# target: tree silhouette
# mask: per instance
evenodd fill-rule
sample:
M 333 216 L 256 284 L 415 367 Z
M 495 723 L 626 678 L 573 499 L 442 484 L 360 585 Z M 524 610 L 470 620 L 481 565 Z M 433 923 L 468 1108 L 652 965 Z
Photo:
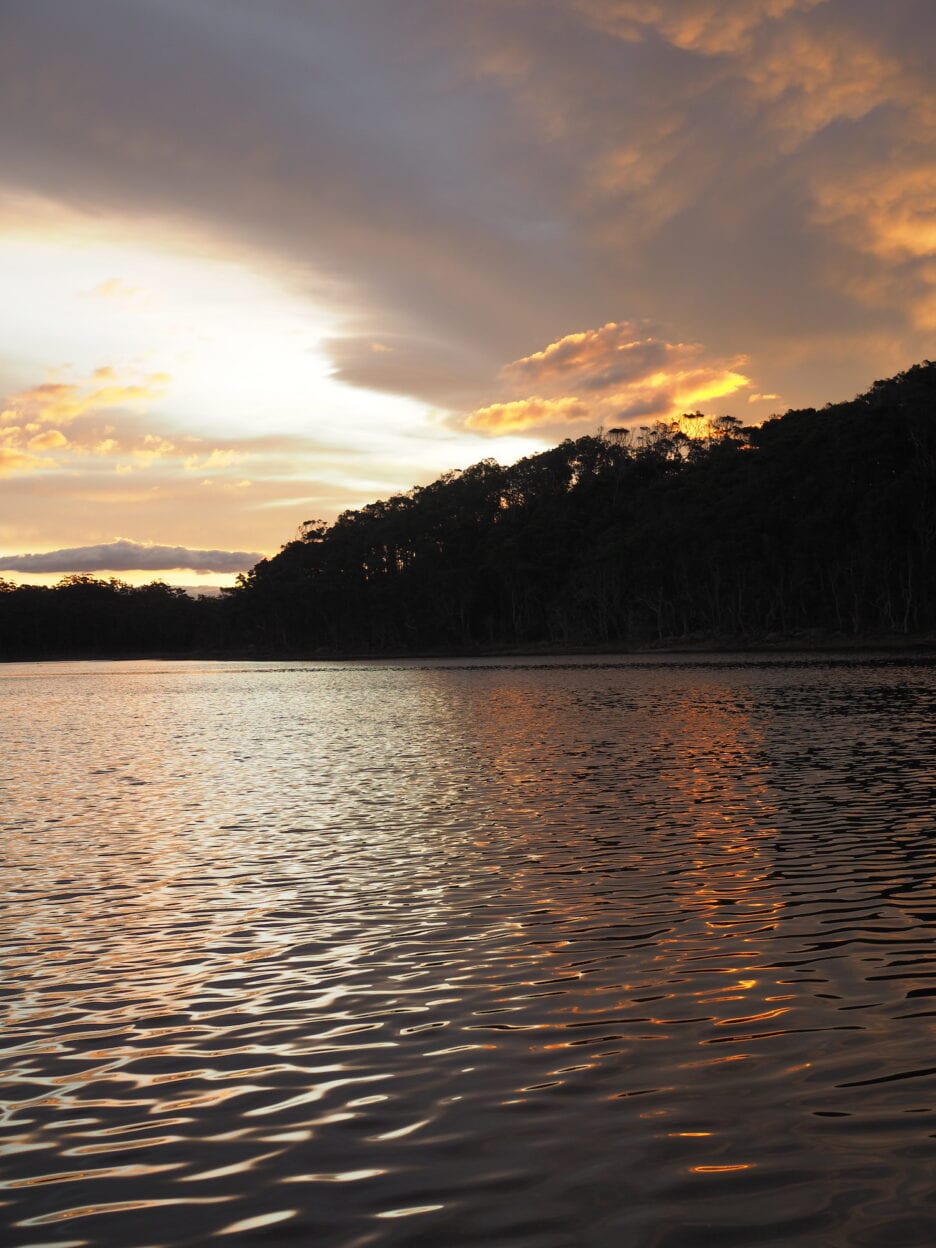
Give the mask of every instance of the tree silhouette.
M 632 431 L 613 429 L 566 442 L 506 467 L 488 459 L 422 487 L 344 513 L 332 524 L 308 520 L 276 556 L 261 561 L 218 600 L 196 600 L 159 582 L 135 589 L 116 581 L 73 575 L 51 589 L 0 582 L 0 655 L 186 653 L 380 653 L 461 650 L 489 646 L 660 642 L 677 638 L 738 639 L 809 634 L 922 633 L 936 625 L 936 367 L 929 361 L 872 387 L 852 402 L 794 411 L 753 428 L 727 416 L 709 422 L 699 413 Z

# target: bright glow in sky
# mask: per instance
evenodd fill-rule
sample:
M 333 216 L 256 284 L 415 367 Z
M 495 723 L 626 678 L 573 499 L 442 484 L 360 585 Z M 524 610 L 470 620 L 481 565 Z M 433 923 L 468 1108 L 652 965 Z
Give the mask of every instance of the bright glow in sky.
M 336 327 L 327 310 L 282 291 L 265 276 L 231 262 L 145 247 L 145 240 L 116 247 L 66 235 L 39 240 L 8 237 L 0 245 L 7 311 L 2 325 L 7 352 L 13 347 L 24 385 L 51 371 L 87 375 L 94 367 L 111 366 L 121 377 L 162 371 L 171 377 L 160 409 L 170 421 L 180 420 L 205 432 L 256 433 L 258 417 L 277 429 L 308 431 L 310 409 L 330 404 L 340 414 L 344 389 L 328 382 L 331 367 L 319 345 Z
M 667 419 L 694 407 L 756 421 L 785 408 L 847 397 L 930 354 L 936 317 L 935 10 L 924 0 L 535 0 L 428 6 L 413 0 L 301 5 L 181 0 L 130 6 L 123 0 L 44 0 L 6 13 L 0 56 L 0 106 L 9 122 L 0 141 L 0 557 L 113 544 L 114 574 L 144 583 L 140 543 L 192 552 L 188 568 L 164 570 L 171 583 L 226 583 L 234 573 L 198 572 L 204 551 L 271 553 L 307 518 L 325 518 L 490 456 L 506 461 L 597 428 Z M 0 570 L 12 579 L 55 580 L 54 575 Z
M 334 366 L 322 343 L 340 337 L 341 322 L 328 307 L 276 281 L 279 275 L 201 250 L 191 239 L 136 239 L 124 221 L 88 223 L 65 222 L 48 232 L 10 229 L 0 242 L 6 296 L 0 316 L 5 359 L 7 441 L 36 452 L 28 469 L 46 476 L 74 472 L 75 459 L 121 478 L 110 491 L 99 487 L 97 501 L 123 513 L 121 532 L 148 539 L 135 516 L 165 490 L 165 464 L 199 478 L 200 497 L 188 502 L 183 534 L 191 547 L 229 542 L 232 535 L 212 522 L 219 498 L 236 500 L 245 522 L 237 531 L 255 552 L 270 553 L 311 513 L 331 517 L 341 509 L 434 477 L 446 466 L 465 466 L 490 452 L 484 439 L 456 435 L 442 424 L 437 409 L 423 401 L 350 386 L 333 378 Z M 45 542 L 37 532 L 37 549 L 76 544 L 66 507 L 59 522 L 48 516 Z M 171 581 L 195 586 L 233 583 L 234 573 L 175 570 Z M 7 571 L 0 575 L 17 582 L 54 583 L 61 575 Z M 139 424 L 139 434 L 127 444 L 115 437 L 115 425 Z M 537 449 L 536 441 L 512 439 L 507 449 L 514 456 Z M 146 584 L 154 572 L 119 569 L 121 579 Z M 30 437 L 8 437 L 31 418 L 41 427 Z M 51 402 L 35 405 L 36 391 L 55 386 Z M 144 487 L 127 489 L 130 476 L 146 480 Z M 104 529 L 81 535 L 104 542 Z M 393 349 L 374 341 L 375 356 Z M 257 492 L 255 474 L 266 488 Z

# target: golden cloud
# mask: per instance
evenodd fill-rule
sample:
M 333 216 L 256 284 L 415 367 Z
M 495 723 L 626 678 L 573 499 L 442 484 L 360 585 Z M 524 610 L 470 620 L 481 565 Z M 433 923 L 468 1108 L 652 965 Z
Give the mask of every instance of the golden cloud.
M 315 453 L 318 464 L 331 455 L 344 460 L 349 452 L 327 448 L 312 439 L 285 434 L 209 441 L 194 434 L 165 433 L 144 427 L 145 415 L 127 408 L 128 397 L 142 407 L 170 381 L 166 373 L 154 372 L 137 381 L 122 379 L 115 368 L 105 365 L 94 370 L 83 383 L 52 379 L 15 394 L 0 413 L 0 473 L 6 476 L 40 470 L 53 473 L 68 467 L 74 475 L 91 476 L 104 471 L 122 476 L 147 477 L 161 488 L 173 477 L 191 473 L 210 474 L 222 492 L 229 488 L 242 494 L 249 484 L 242 462 L 251 460 L 256 474 L 295 472 L 296 459 Z M 64 428 L 50 426 L 55 417 Z
M 35 435 L 29 439 L 28 446 L 34 450 L 44 450 L 59 449 L 68 445 L 68 440 L 61 431 L 53 429 Z
M 936 99 L 931 78 L 866 26 L 843 21 L 821 0 L 576 0 L 576 8 L 590 24 L 626 39 L 641 38 L 651 31 L 675 46 L 705 58 L 705 68 L 690 69 L 684 78 L 654 82 L 654 109 L 631 120 L 626 141 L 601 143 L 592 154 L 585 184 L 602 243 L 632 252 L 702 197 L 724 165 L 720 152 L 706 144 L 706 130 L 694 124 L 700 100 L 726 93 L 761 133 L 763 152 L 741 152 L 739 160 L 753 162 L 798 156 L 789 173 L 813 208 L 803 223 L 827 227 L 836 249 L 845 246 L 878 263 L 863 265 L 857 256 L 825 266 L 827 282 L 842 294 L 870 307 L 906 309 L 918 329 L 932 329 L 936 315 L 936 287 L 922 262 L 936 254 L 936 168 L 931 157 L 936 138 Z M 835 123 L 863 127 L 849 132 L 850 157 L 818 158 L 808 144 Z M 860 156 L 868 141 L 887 146 L 887 164 Z
M 732 394 L 752 384 L 740 368 L 745 362 L 743 356 L 728 360 L 706 359 L 700 343 L 668 343 L 634 322 L 611 322 L 598 328 L 569 334 L 534 353 L 508 364 L 500 374 L 512 394 L 470 413 L 464 421 L 466 428 L 494 435 L 535 431 L 545 434 L 564 433 L 571 426 L 620 425 L 655 419 L 672 419 L 697 406 Z
M 170 440 L 154 434 L 145 434 L 140 444 L 132 447 L 129 452 L 136 458 L 148 462 L 158 459 L 168 458 L 178 455 L 179 451 L 175 444 Z
M 545 426 L 568 425 L 587 421 L 592 410 L 576 398 L 545 399 L 538 397 L 523 399 L 493 404 L 476 410 L 470 414 L 465 423 L 468 428 L 482 432 L 500 435 L 520 432 Z
M 607 32 L 629 40 L 639 37 L 649 27 L 680 49 L 709 55 L 737 54 L 748 48 L 755 33 L 765 24 L 786 17 L 795 12 L 804 12 L 822 5 L 827 0 L 577 0 L 576 6 L 592 24 Z
M 127 462 L 115 466 L 119 472 L 131 472 L 137 466 L 170 459 L 197 459 L 202 469 L 218 469 L 233 461 L 234 452 L 206 446 L 202 439 L 191 436 L 173 439 L 134 428 L 136 418 L 126 416 L 121 430 L 94 419 L 102 409 L 145 403 L 158 396 L 169 379 L 165 373 L 152 373 L 137 383 L 121 384 L 113 368 L 106 366 L 96 369 L 88 384 L 52 381 L 41 383 L 12 397 L 10 404 L 0 415 L 0 446 L 5 452 L 0 470 L 7 474 L 61 466 L 61 457 L 39 459 L 31 452 L 56 452 L 101 459 L 124 457 Z M 67 426 L 68 436 L 59 428 L 46 427 L 53 422 Z
M 656 339 L 631 322 L 610 322 L 597 329 L 569 334 L 541 350 L 507 365 L 501 372 L 505 378 L 516 383 L 540 385 L 556 381 L 564 384 L 572 374 L 587 390 L 610 389 L 622 381 L 630 381 L 650 373 L 665 361 L 668 352 L 681 349 Z
M 142 293 L 140 288 L 117 278 L 112 278 L 100 283 L 87 293 L 92 297 L 115 300 L 123 302 L 134 299 Z
M 926 332 L 936 328 L 936 164 L 921 153 L 902 169 L 891 164 L 865 168 L 848 176 L 831 177 L 818 185 L 815 197 L 815 221 L 829 228 L 838 239 L 867 259 L 864 269 L 852 263 L 845 272 L 832 275 L 857 302 L 873 307 L 890 306 L 903 310 L 915 327 Z
M 893 101 L 914 106 L 926 84 L 917 83 L 897 58 L 845 30 L 837 31 L 834 40 L 826 33 L 799 26 L 780 31 L 770 44 L 746 60 L 741 70 L 756 103 L 767 105 L 766 121 L 783 135 L 782 148 L 790 150 L 835 121 L 862 119 L 881 104 Z
M 52 381 L 39 384 L 8 398 L 10 409 L 18 418 L 45 424 L 68 424 L 84 414 L 103 409 L 144 404 L 154 401 L 163 395 L 171 377 L 163 372 L 152 373 L 137 382 L 122 384 L 114 381 L 115 371 L 108 366 L 96 370 L 88 384 Z M 107 384 L 95 384 L 102 381 Z
M 32 471 L 45 466 L 45 460 L 16 449 L 0 445 L 0 475 Z
M 66 452 L 70 455 L 94 455 L 100 458 L 124 452 L 149 458 L 165 457 L 176 449 L 167 440 L 151 435 L 114 436 L 113 425 L 103 429 L 93 418 L 103 410 L 143 406 L 162 395 L 170 379 L 167 373 L 154 372 L 138 380 L 122 381 L 113 366 L 98 367 L 85 382 L 48 380 L 12 395 L 0 415 L 0 445 L 5 451 L 1 470 L 6 474 L 58 467 L 60 460 L 53 458 L 37 458 L 33 452 Z
M 818 189 L 816 217 L 819 221 L 840 228 L 854 245 L 883 259 L 897 262 L 936 255 L 936 163 L 930 162 L 902 169 L 890 165 L 864 169 L 850 178 L 827 183 Z

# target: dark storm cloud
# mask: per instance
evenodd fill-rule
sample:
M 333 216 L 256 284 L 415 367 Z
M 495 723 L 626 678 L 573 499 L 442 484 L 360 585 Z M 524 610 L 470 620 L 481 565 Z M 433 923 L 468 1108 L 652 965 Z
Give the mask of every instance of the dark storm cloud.
M 500 367 L 597 325 L 649 317 L 661 323 L 669 341 L 701 341 L 716 359 L 744 352 L 758 384 L 793 399 L 819 398 L 830 385 L 858 388 L 898 350 L 912 360 L 936 326 L 935 244 L 925 225 L 936 204 L 932 154 L 936 123 L 931 74 L 936 14 L 925 1 L 805 0 L 483 0 L 463 5 L 416 0 L 252 4 L 217 0 L 39 0 L 7 10 L 0 64 L 0 104 L 9 119 L 2 164 L 7 185 L 88 210 L 196 224 L 232 250 L 255 256 L 343 311 L 347 336 L 330 344 L 340 379 L 463 409 L 483 402 Z
M 153 571 L 186 569 L 200 572 L 227 573 L 246 571 L 264 557 L 256 552 L 190 549 L 183 547 L 150 545 L 127 540 L 118 540 L 110 543 L 63 549 L 48 552 L 0 557 L 0 571 L 31 573 L 91 573 L 101 571 Z

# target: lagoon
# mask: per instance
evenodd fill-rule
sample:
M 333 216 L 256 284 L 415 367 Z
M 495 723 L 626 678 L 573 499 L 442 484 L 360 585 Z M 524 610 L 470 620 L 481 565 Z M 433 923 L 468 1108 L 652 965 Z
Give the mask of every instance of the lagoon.
M 3 1001 L 0 1222 L 15 1245 L 315 1244 L 319 1248 L 488 1245 L 509 1248 L 691 1248 L 766 1245 L 929 1248 L 936 1240 L 936 826 L 936 662 L 922 658 L 784 655 L 367 663 L 151 662 L 8 664 L 0 668 Z

